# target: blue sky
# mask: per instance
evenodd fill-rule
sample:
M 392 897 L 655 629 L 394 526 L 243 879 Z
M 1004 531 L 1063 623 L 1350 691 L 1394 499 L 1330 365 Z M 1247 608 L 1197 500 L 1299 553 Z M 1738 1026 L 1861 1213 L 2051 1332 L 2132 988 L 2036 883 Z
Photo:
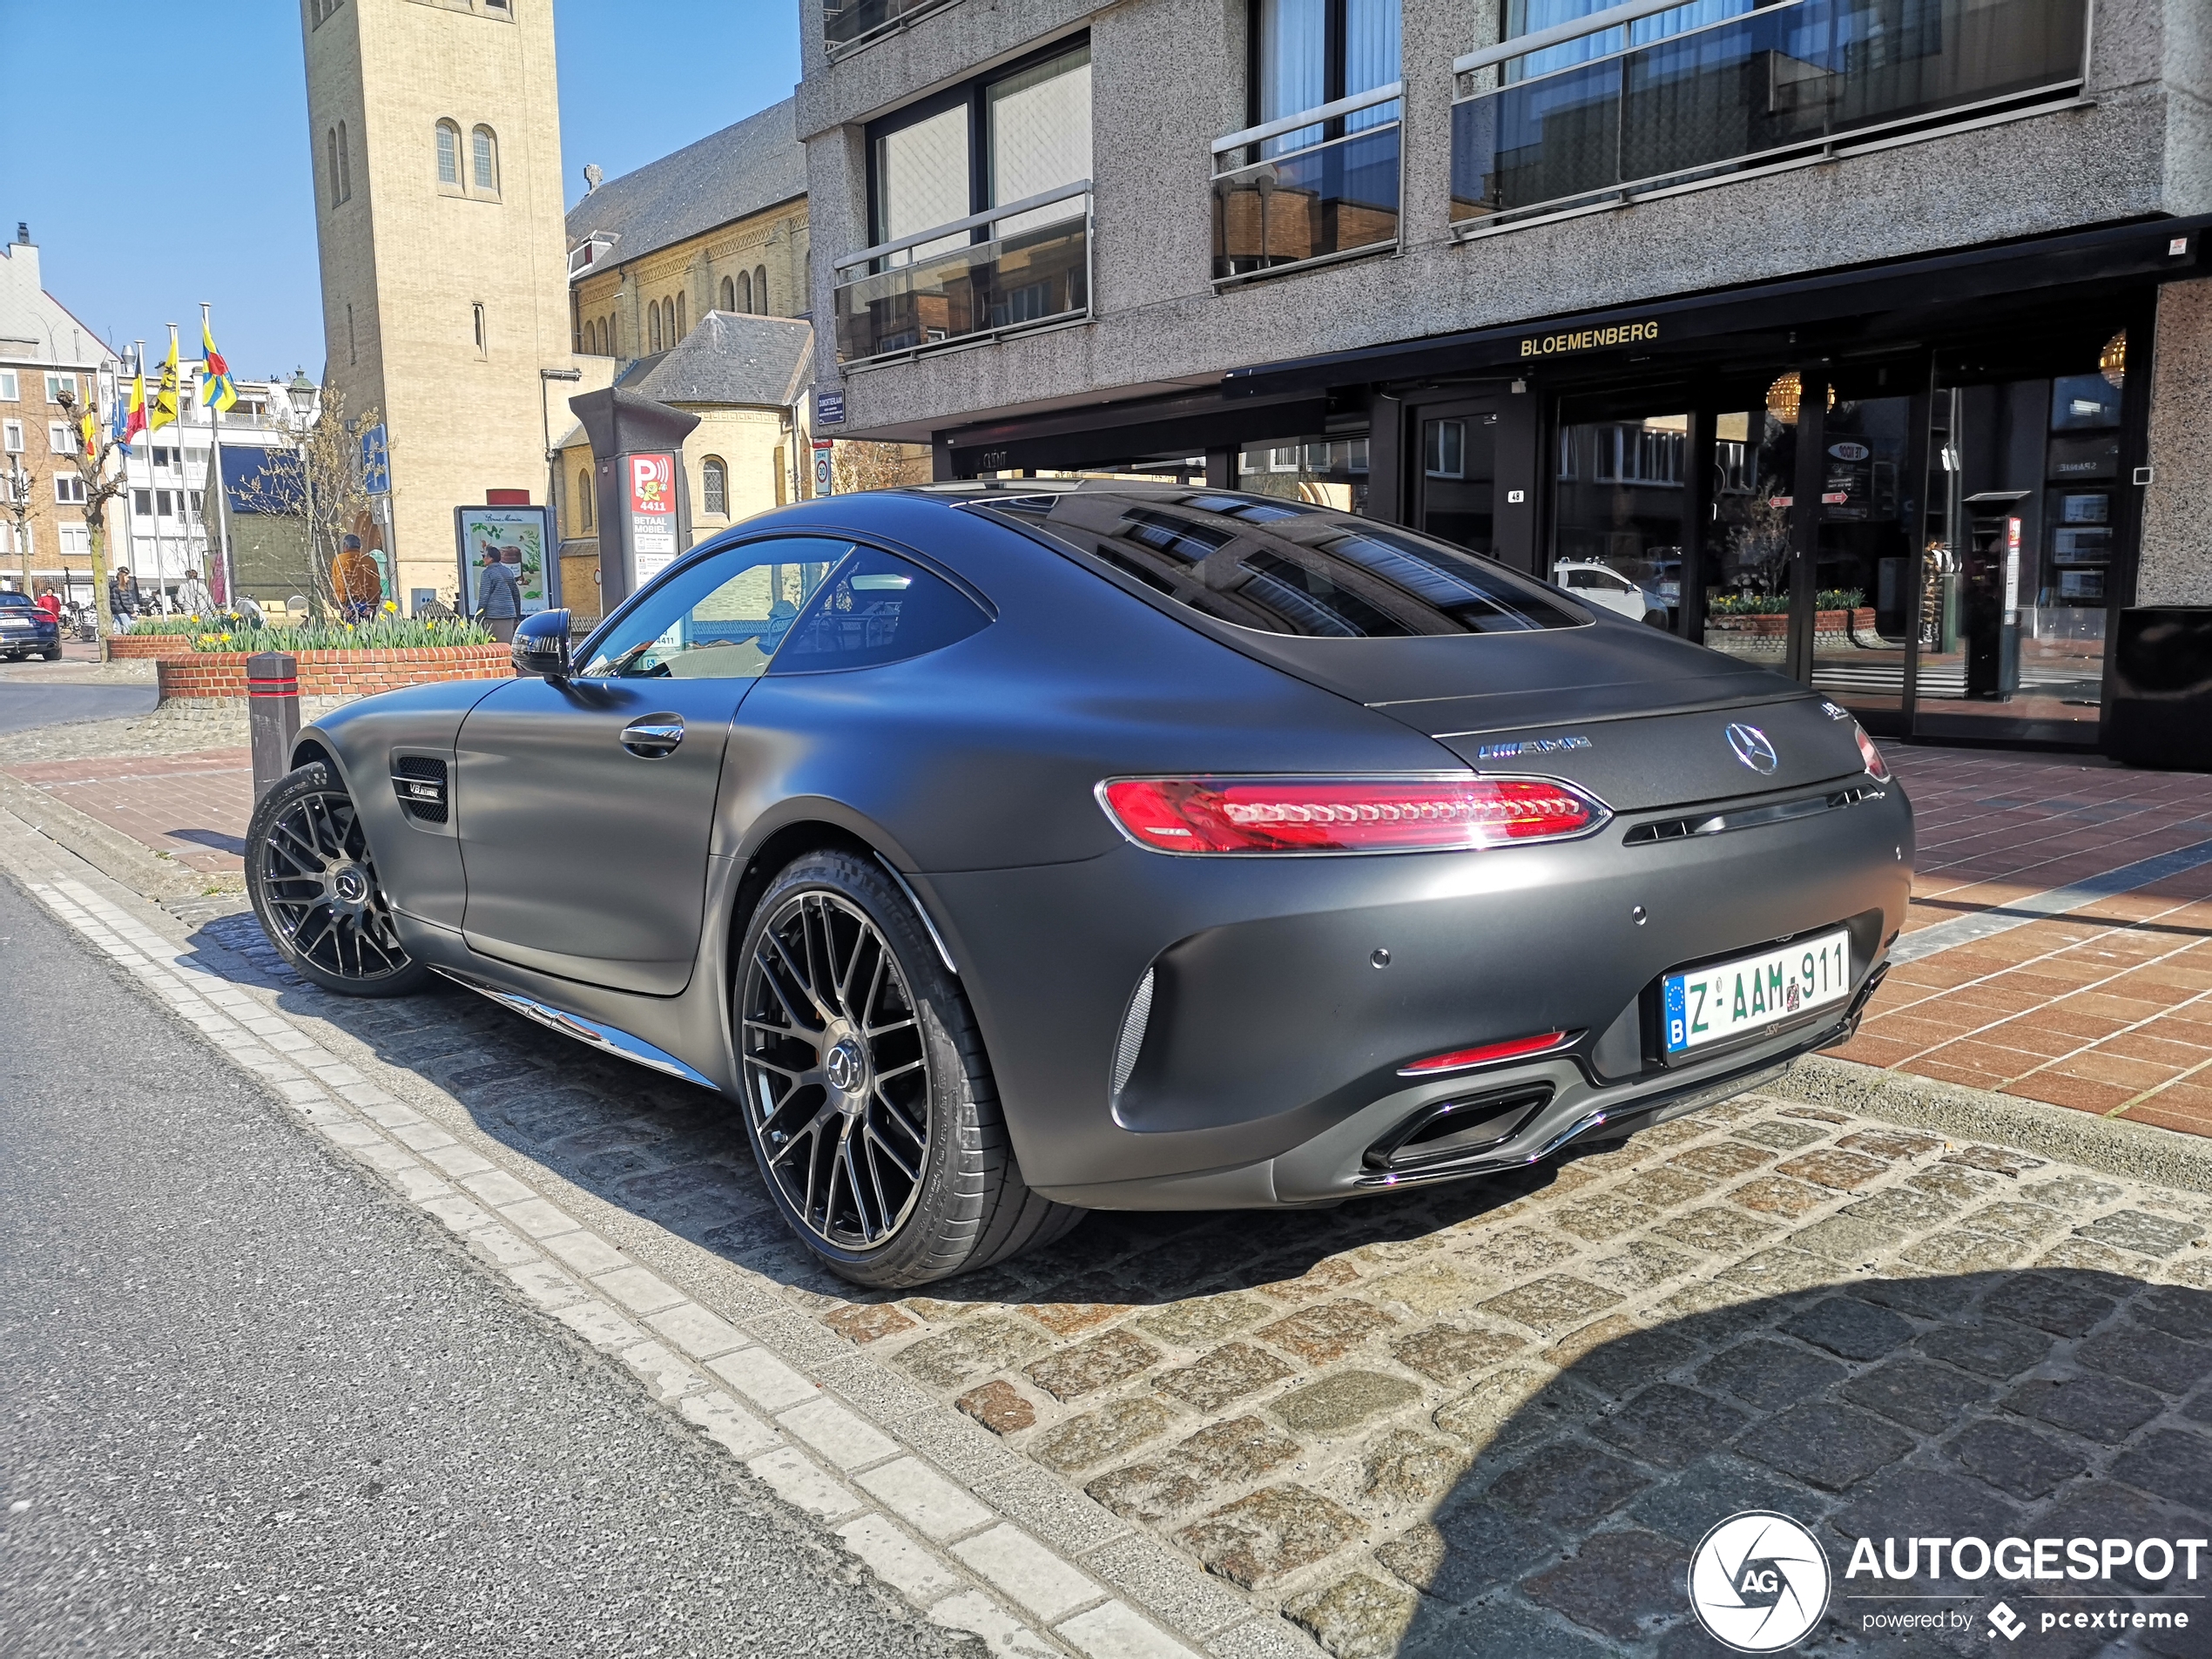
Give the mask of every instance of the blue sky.
M 179 322 L 191 347 L 200 301 L 212 303 L 217 339 L 236 373 L 256 377 L 320 368 L 322 341 L 299 9 L 293 0 L 123 0 L 99 8 L 98 41 L 88 40 L 83 12 L 60 0 L 0 0 L 0 57 L 18 68 L 0 105 L 0 236 L 29 221 L 47 288 L 111 343 L 164 340 L 166 322 Z M 581 166 L 596 160 L 610 179 L 788 96 L 799 74 L 798 0 L 557 0 L 556 21 L 568 200 L 582 194 Z M 134 88 L 137 109 L 126 120 L 110 98 L 78 104 L 77 71 L 39 78 L 23 67 L 95 62 L 95 83 Z M 43 85 L 84 110 L 83 125 L 67 129 L 36 91 Z M 155 115 L 155 76 L 166 75 L 165 111 Z M 206 118 L 211 87 L 221 88 L 221 113 Z

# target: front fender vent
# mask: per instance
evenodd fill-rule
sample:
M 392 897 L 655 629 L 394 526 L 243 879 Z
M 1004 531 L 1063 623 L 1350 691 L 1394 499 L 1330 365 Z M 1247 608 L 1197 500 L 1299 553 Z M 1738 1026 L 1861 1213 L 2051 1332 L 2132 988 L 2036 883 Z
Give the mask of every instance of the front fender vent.
M 394 757 L 391 777 L 398 800 L 408 817 L 419 822 L 442 826 L 448 822 L 449 808 L 448 763 L 435 757 L 404 755 Z

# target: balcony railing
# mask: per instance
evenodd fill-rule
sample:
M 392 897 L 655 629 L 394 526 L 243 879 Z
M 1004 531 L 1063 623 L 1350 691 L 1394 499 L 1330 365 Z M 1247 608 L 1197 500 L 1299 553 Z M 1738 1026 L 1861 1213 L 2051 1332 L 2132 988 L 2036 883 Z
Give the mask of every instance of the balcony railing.
M 1461 96 L 1453 107 L 1453 219 L 1463 231 L 1625 199 L 1637 194 L 1818 156 L 1842 142 L 1917 125 L 1947 125 L 1979 112 L 1992 117 L 2078 89 L 2084 74 L 2088 0 L 1786 0 L 1698 28 L 1615 50 L 1636 20 L 1667 9 L 1663 1 L 1622 5 L 1571 25 L 1512 39 L 1457 60 Z M 1528 74 L 1556 54 L 1573 56 L 1579 41 L 1589 60 Z
M 1089 314 L 1090 300 L 1090 181 L 1087 179 L 859 252 L 837 261 L 836 325 L 840 360 L 849 364 L 977 341 L 1012 331 L 1078 320 Z
M 1400 83 L 1393 83 L 1229 135 L 1212 144 L 1213 279 L 1217 284 L 1241 281 L 1260 275 L 1394 247 L 1399 241 L 1401 179 Z
M 950 0 L 824 0 L 824 26 L 826 48 L 833 56 L 872 39 L 943 4 L 950 3 Z

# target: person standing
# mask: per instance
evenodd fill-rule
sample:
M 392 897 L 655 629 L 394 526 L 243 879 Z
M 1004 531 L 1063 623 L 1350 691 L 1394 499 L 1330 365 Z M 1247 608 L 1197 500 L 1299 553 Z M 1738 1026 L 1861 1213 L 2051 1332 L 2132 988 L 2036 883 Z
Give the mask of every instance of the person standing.
M 360 536 L 347 533 L 341 539 L 340 551 L 332 563 L 331 574 L 334 595 L 343 619 L 353 623 L 375 617 L 382 597 L 381 574 L 374 557 L 364 550 Z
M 140 611 L 142 602 L 137 579 L 127 567 L 118 565 L 110 578 L 109 600 L 111 617 L 118 630 L 127 631 L 133 619 Z
M 49 584 L 42 587 L 35 602 L 36 605 L 57 624 L 61 622 L 63 613 L 61 602 L 54 589 Z
M 496 637 L 502 643 L 511 642 L 521 612 L 519 582 L 514 570 L 505 563 L 498 549 L 487 545 L 483 548 L 477 588 L 478 614 Z
M 203 579 L 199 569 L 189 570 L 176 595 L 178 609 L 183 614 L 195 618 L 210 617 L 216 614 L 217 607 L 212 590 Z

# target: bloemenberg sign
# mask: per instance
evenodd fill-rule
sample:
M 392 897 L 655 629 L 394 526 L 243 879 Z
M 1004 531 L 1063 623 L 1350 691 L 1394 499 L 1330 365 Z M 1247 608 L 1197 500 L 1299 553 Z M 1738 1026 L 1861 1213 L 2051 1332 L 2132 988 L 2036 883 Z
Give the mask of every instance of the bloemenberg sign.
M 1656 341 L 1659 337 L 1659 321 L 1653 320 L 1524 338 L 1520 342 L 1520 356 L 1527 358 L 1575 353 L 1588 350 Z

